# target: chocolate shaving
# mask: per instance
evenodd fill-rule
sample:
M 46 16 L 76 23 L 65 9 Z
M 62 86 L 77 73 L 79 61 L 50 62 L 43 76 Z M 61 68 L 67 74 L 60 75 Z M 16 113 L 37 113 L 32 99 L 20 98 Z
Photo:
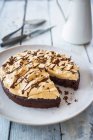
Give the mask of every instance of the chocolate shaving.
M 6 63 L 1 66 L 5 67 L 7 66 L 7 63 Z
M 76 72 L 71 71 L 72 74 L 75 74 Z
M 52 70 L 53 70 L 56 65 L 57 64 L 52 64 L 48 67 Z
M 13 65 L 15 60 L 15 57 L 11 56 L 9 60 L 11 61 L 7 63 L 11 64 L 9 65 Z
M 59 63 L 59 59 L 57 59 L 53 61 L 54 64 L 58 64 Z
M 34 84 L 32 84 L 31 86 L 27 87 L 27 86 L 29 83 L 25 86 L 25 88 L 22 90 L 22 94 L 24 94 L 24 92 L 30 88 L 29 93 L 32 88 L 34 88 L 34 87 L 38 87 L 39 83 L 44 82 L 49 79 L 46 77 L 43 79 Z M 27 88 L 26 88 L 27 87 Z
M 16 57 L 11 56 L 8 61 L 4 64 L 1 66 L 6 67 L 8 65 L 6 64 L 13 65 L 14 64 Z
M 58 86 L 57 89 L 58 90 L 61 95 L 62 93 L 62 92 Z
M 61 55 L 59 54 L 57 54 L 57 57 L 61 57 Z

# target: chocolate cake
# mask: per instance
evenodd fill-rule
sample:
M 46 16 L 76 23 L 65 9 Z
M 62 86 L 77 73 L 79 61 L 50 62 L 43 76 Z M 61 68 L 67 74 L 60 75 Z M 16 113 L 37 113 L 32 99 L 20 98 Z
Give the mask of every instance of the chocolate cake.
M 58 107 L 60 103 L 61 99 L 60 98 L 60 94 L 58 90 L 55 85 L 56 84 L 63 85 L 61 86 L 69 87 L 74 89 L 78 89 L 80 77 L 79 69 L 77 65 L 71 60 L 71 57 L 69 57 L 63 54 L 63 55 L 57 53 L 53 51 L 41 50 L 26 50 L 25 52 L 19 53 L 14 56 L 12 56 L 4 63 L 0 69 L 0 77 L 3 89 L 8 97 L 15 102 L 21 105 L 28 107 L 43 108 Z

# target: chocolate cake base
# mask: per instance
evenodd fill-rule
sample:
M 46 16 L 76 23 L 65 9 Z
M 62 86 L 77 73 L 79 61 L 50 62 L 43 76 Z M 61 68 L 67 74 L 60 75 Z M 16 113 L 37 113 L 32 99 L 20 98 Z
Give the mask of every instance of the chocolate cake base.
M 42 108 L 46 108 L 59 107 L 59 105 L 61 101 L 60 97 L 59 97 L 55 99 L 28 99 L 24 97 L 18 96 L 11 93 L 10 93 L 8 89 L 4 87 L 3 83 L 2 82 L 2 86 L 6 94 L 11 100 L 20 105 L 27 107 Z
M 62 86 L 71 88 L 75 90 L 77 90 L 79 86 L 80 78 L 80 73 L 79 75 L 79 79 L 77 81 L 73 80 L 61 79 L 54 77 L 50 77 L 50 78 L 54 83 L 59 85 Z
M 20 105 L 27 107 L 42 108 L 46 108 L 59 107 L 61 100 L 61 98 L 59 97 L 55 99 L 28 99 L 25 97 L 18 96 L 11 93 L 10 92 L 7 88 L 4 87 L 3 82 L 1 82 L 3 88 L 6 94 L 11 100 Z M 80 79 L 80 72 L 79 74 L 79 79 L 77 81 L 73 80 L 60 79 L 55 77 L 50 77 L 51 80 L 56 84 L 66 87 L 73 88 L 75 90 L 77 90 L 79 85 Z

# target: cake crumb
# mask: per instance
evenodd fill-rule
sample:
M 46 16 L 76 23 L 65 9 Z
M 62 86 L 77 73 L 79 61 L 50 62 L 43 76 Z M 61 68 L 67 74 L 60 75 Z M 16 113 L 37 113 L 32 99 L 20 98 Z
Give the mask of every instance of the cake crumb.
M 68 105 L 72 104 L 70 103 L 66 104 Z
M 78 102 L 78 100 L 76 99 L 73 101 Z
M 64 91 L 65 95 L 68 95 L 70 93 L 68 91 Z

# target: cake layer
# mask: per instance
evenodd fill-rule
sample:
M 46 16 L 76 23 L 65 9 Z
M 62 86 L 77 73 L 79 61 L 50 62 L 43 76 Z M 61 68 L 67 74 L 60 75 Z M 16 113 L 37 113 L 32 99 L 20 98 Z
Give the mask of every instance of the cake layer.
M 80 78 L 79 76 L 79 79 L 77 81 L 75 80 L 61 79 L 60 79 L 56 77 L 52 77 L 51 75 L 50 79 L 56 84 L 62 86 L 71 88 L 75 90 L 77 90 L 79 86 Z
M 42 99 L 44 98 L 38 99 L 26 99 L 28 98 L 18 96 L 11 93 L 10 93 L 8 89 L 4 87 L 3 83 L 2 86 L 6 94 L 11 100 L 20 105 L 27 107 L 42 108 L 46 108 L 59 107 L 61 101 L 60 97 L 58 97 L 55 99 Z
M 29 76 L 29 73 L 25 78 L 25 74 L 22 78 L 22 75 L 21 78 L 14 79 L 14 83 L 13 80 L 10 79 L 17 76 L 13 74 L 13 76 L 9 75 L 5 77 L 3 81 L 2 80 L 4 87 L 5 87 L 10 90 L 8 91 L 15 95 L 28 98 L 28 99 L 32 98 L 33 99 L 41 99 L 39 98 L 48 99 L 55 99 L 60 96 L 57 89 L 54 84 L 49 78 L 49 77 L 48 73 L 44 71 L 34 70 L 32 74 L 32 71 Z M 28 77 L 29 81 L 28 81 L 26 77 Z

